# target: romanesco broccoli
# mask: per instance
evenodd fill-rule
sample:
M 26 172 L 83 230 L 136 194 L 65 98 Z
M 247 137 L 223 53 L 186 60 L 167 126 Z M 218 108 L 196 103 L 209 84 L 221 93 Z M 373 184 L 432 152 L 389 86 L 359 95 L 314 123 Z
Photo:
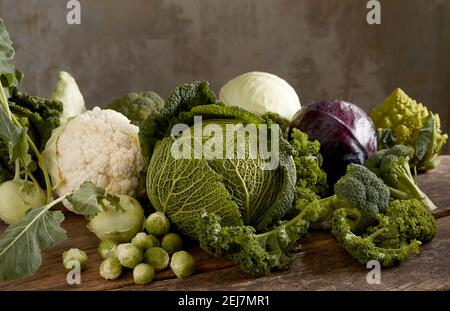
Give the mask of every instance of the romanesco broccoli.
M 409 160 L 420 170 L 425 170 L 433 168 L 437 166 L 439 162 L 438 156 L 447 140 L 447 135 L 441 133 L 439 115 L 431 113 L 424 105 L 411 98 L 403 91 L 398 87 L 383 103 L 372 109 L 370 114 L 375 126 L 379 129 L 389 129 L 392 133 L 393 137 L 397 143 L 409 146 L 415 149 L 414 157 Z M 386 147 L 381 142 L 379 149 Z

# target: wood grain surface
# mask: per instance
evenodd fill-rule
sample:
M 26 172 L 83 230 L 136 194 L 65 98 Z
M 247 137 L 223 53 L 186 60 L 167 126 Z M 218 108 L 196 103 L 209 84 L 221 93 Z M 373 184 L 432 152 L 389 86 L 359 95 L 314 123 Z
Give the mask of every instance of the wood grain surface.
M 366 277 L 369 270 L 352 259 L 338 244 L 329 232 L 312 232 L 302 243 L 296 251 L 296 260 L 290 270 L 283 272 L 278 272 L 262 278 L 255 278 L 241 271 L 231 262 L 223 258 L 213 258 L 194 245 L 188 246 L 188 250 L 195 256 L 197 264 L 196 274 L 185 280 L 177 279 L 169 269 L 158 273 L 154 281 L 147 285 L 134 285 L 130 270 L 125 273 L 116 281 L 106 281 L 99 276 L 98 269 L 101 260 L 96 251 L 98 239 L 86 229 L 86 220 L 82 217 L 67 213 L 63 226 L 68 232 L 68 240 L 44 253 L 43 264 L 34 276 L 13 282 L 0 282 L 0 290 L 450 290 L 450 156 L 444 156 L 438 168 L 418 177 L 419 184 L 439 208 L 433 213 L 437 219 L 439 230 L 435 239 L 430 243 L 422 247 L 420 255 L 414 257 L 398 266 L 381 270 L 381 284 L 371 285 L 367 283 Z M 62 252 L 73 247 L 81 248 L 89 254 L 88 268 L 81 274 L 81 285 L 67 285 L 66 274 L 61 261 Z M 5 231 L 5 226 L 0 224 L 0 232 Z

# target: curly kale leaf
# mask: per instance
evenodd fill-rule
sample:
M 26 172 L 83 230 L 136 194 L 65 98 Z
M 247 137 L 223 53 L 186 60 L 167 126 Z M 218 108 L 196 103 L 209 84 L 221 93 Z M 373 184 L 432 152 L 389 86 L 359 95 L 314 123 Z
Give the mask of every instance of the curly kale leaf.
M 347 209 L 339 209 L 334 212 L 332 220 L 332 231 L 341 246 L 355 259 L 364 265 L 371 260 L 378 260 L 383 267 L 389 267 L 398 264 L 413 255 L 419 253 L 419 247 L 422 243 L 416 239 L 408 243 L 402 243 L 393 247 L 389 245 L 377 245 L 376 240 L 380 232 L 378 230 L 370 235 L 357 235 L 352 232 L 347 216 L 348 216 Z M 394 230 L 391 228 L 387 227 L 382 232 L 385 230 Z M 377 228 L 380 230 L 383 228 Z
M 215 256 L 224 256 L 230 259 L 240 267 L 243 271 L 256 276 L 266 275 L 275 270 L 284 270 L 290 267 L 295 257 L 292 255 L 292 251 L 298 246 L 298 243 L 307 233 L 311 223 L 317 220 L 319 216 L 318 208 L 312 204 L 310 208 L 306 208 L 303 212 L 291 220 L 282 224 L 271 230 L 257 235 L 254 228 L 250 226 L 222 226 L 220 217 L 214 214 L 204 212 L 198 224 L 199 240 L 201 247 L 209 253 Z
M 328 192 L 327 177 L 325 172 L 321 169 L 322 163 L 322 157 L 320 153 L 320 143 L 317 141 L 309 141 L 307 134 L 306 134 L 294 128 L 292 131 L 291 136 L 290 143 L 294 150 L 294 154 L 293 157 L 295 165 L 297 177 L 296 186 L 296 207 L 300 210 L 312 202 L 319 199 Z

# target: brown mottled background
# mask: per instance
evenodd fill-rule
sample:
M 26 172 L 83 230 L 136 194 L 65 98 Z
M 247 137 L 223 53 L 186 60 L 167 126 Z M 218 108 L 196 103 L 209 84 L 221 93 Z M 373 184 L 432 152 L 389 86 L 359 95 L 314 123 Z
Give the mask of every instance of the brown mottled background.
M 70 26 L 66 22 L 66 0 L 0 0 L 0 15 L 5 21 L 17 48 L 16 64 L 27 74 L 22 86 L 33 94 L 45 96 L 51 94 L 58 70 L 65 69 L 75 75 L 90 107 L 103 104 L 130 91 L 151 89 L 165 96 L 177 84 L 194 80 L 209 80 L 215 90 L 232 77 L 247 71 L 256 70 L 272 72 L 288 80 L 298 92 L 302 103 L 325 98 L 339 98 L 351 101 L 368 110 L 381 101 L 398 85 L 412 96 L 422 101 L 434 111 L 440 113 L 446 132 L 450 127 L 450 0 L 382 0 L 382 23 L 378 26 L 369 26 L 366 22 L 366 0 L 80 0 L 82 7 L 82 24 Z

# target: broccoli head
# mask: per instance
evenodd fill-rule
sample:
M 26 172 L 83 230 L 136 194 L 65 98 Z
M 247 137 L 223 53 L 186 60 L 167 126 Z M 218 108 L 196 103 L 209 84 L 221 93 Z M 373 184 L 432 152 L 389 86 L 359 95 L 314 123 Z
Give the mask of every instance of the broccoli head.
M 414 152 L 412 148 L 402 145 L 395 145 L 394 147 L 381 150 L 369 157 L 365 164 L 365 166 L 382 179 L 389 188 L 391 196 L 397 199 L 405 200 L 410 199 L 416 199 L 421 201 L 429 210 L 433 210 L 437 208 L 424 192 L 417 186 L 411 172 L 409 161 Z

